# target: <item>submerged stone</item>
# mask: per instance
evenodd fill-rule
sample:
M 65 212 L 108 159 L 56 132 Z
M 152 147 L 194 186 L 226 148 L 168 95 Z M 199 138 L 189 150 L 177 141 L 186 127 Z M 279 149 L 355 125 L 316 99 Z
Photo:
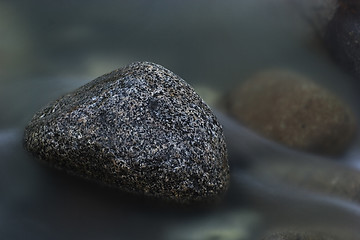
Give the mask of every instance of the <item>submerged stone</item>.
M 260 134 L 275 141 L 297 149 L 320 154 L 329 155 L 337 155 L 343 153 L 347 148 L 353 139 L 356 133 L 356 121 L 354 115 L 348 106 L 335 95 L 304 77 L 296 73 L 282 70 L 269 70 L 256 75 L 238 87 L 233 89 L 226 97 L 225 107 L 229 114 L 245 125 Z
M 221 126 L 210 109 L 199 96 L 183 79 L 159 65 L 147 62 L 137 62 L 102 76 L 53 102 L 37 113 L 26 128 L 24 139 L 27 150 L 51 165 L 75 175 L 90 179 L 134 193 L 183 203 L 212 200 L 226 191 L 229 181 L 229 171 L 226 147 Z

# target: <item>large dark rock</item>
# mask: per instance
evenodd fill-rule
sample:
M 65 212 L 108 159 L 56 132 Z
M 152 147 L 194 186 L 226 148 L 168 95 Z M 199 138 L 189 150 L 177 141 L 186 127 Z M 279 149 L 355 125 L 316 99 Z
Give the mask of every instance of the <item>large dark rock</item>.
M 229 180 L 229 172 L 226 147 L 221 126 L 210 109 L 199 96 L 184 80 L 162 66 L 146 62 L 138 62 L 100 77 L 76 90 L 62 97 L 35 114 L 25 131 L 25 147 L 42 160 L 56 167 L 78 176 L 87 178 L 131 192 L 179 202 L 190 202 L 214 199 L 226 191 Z

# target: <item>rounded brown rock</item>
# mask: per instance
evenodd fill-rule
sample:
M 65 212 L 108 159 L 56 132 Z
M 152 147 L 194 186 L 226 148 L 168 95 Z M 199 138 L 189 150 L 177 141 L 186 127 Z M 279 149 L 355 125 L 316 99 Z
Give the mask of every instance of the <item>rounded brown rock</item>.
M 289 71 L 279 70 L 270 70 L 259 73 L 230 92 L 226 98 L 225 103 L 225 107 L 227 112 L 243 124 L 264 136 L 277 142 L 282 143 L 290 147 L 319 154 L 330 155 L 337 155 L 342 153 L 350 144 L 356 132 L 356 121 L 354 115 L 351 111 L 348 106 L 332 93 L 298 74 Z

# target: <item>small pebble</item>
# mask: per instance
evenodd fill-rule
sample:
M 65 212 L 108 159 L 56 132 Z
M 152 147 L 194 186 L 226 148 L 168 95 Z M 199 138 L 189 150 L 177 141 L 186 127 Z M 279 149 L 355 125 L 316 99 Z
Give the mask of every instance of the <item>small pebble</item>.
M 229 182 L 229 169 L 227 159 L 227 152 L 222 128 L 211 110 L 193 89 L 183 79 L 159 65 L 147 62 L 137 62 L 104 75 L 53 102 L 37 113 L 26 128 L 24 139 L 26 149 L 42 160 L 57 168 L 62 169 L 70 173 L 130 192 L 176 202 L 185 203 L 215 200 L 227 190 Z
M 230 92 L 226 97 L 224 105 L 228 113 L 246 126 L 252 129 L 258 133 L 268 138 L 286 145 L 290 147 L 310 152 L 327 155 L 339 155 L 345 151 L 353 139 L 356 132 L 356 121 L 354 115 L 346 105 L 337 97 L 325 89 L 319 86 L 302 76 L 292 72 L 281 70 L 269 70 L 256 75 Z

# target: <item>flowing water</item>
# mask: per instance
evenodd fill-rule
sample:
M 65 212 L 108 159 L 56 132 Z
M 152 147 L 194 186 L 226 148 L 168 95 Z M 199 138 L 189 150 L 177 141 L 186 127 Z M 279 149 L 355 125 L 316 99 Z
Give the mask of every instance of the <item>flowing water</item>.
M 34 113 L 45 104 L 103 74 L 134 61 L 152 61 L 162 65 L 178 74 L 196 88 L 211 105 L 212 100 L 255 73 L 270 68 L 290 69 L 305 75 L 334 92 L 350 105 L 358 117 L 359 113 L 358 98 L 359 84 L 332 61 L 322 46 L 310 20 L 313 9 L 308 7 L 312 1 L 271 0 L 213 1 L 204 0 L 130 1 L 47 1 L 43 0 L 27 1 L 0 1 L 0 239 L 251 239 L 259 239 L 268 229 L 296 227 L 305 231 L 314 230 L 332 233 L 346 239 L 359 239 L 360 207 L 355 195 L 349 198 L 341 190 L 329 193 L 316 186 L 305 187 L 297 181 L 283 178 L 289 171 L 309 173 L 310 168 L 336 175 L 338 169 L 346 176 L 357 176 L 360 147 L 358 138 L 344 156 L 334 159 L 316 156 L 288 149 L 258 136 L 218 111 L 216 113 L 224 127 L 229 153 L 232 180 L 230 190 L 221 202 L 213 206 L 179 207 L 136 197 L 73 177 L 44 166 L 27 154 L 22 145 L 23 129 Z

